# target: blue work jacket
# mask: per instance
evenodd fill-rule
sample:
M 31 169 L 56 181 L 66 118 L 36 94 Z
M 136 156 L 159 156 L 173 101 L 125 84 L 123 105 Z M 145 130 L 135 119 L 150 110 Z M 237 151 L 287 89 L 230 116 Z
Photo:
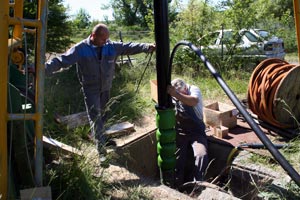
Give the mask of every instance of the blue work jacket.
M 73 65 L 77 63 L 77 71 L 80 83 L 85 90 L 90 90 L 103 92 L 111 89 L 112 85 L 112 81 L 115 73 L 115 64 L 118 56 L 123 55 L 131 55 L 135 54 L 149 51 L 149 44 L 145 43 L 134 43 L 130 42 L 128 43 L 108 41 L 102 48 L 101 60 L 97 54 L 97 47 L 92 44 L 89 37 L 83 40 L 72 47 L 66 52 L 59 56 L 52 59 L 46 63 L 45 67 L 45 71 L 46 75 L 50 75 L 62 69 L 66 69 Z

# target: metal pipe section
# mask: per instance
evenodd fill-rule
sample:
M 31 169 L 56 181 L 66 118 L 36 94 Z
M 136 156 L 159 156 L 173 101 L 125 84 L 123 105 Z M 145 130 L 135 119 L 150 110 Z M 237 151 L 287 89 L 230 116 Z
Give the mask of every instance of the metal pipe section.
M 0 137 L 0 199 L 7 199 L 8 170 L 7 161 L 8 157 L 7 146 L 7 124 L 8 120 L 7 109 L 8 101 L 7 103 L 8 81 L 8 65 L 7 67 L 8 59 L 8 21 L 9 15 L 8 11 L 9 11 L 8 1 L 1 1 L 0 6 L 0 61 L 1 59 L 0 66 L 0 90 L 2 94 L 0 96 L 0 132 L 1 130 Z
M 37 119 L 37 115 L 34 113 L 18 114 L 9 113 L 8 115 L 8 119 L 9 121 L 20 120 L 35 120 Z
M 38 7 L 38 19 L 41 23 L 41 28 L 37 28 L 37 36 L 36 59 L 36 87 L 35 106 L 37 118 L 35 122 L 35 141 L 36 145 L 35 154 L 35 177 L 37 186 L 42 186 L 42 179 L 43 175 L 42 171 L 43 167 L 43 121 L 44 99 L 44 90 L 45 68 L 45 64 L 46 42 L 47 20 L 47 16 L 48 2 L 47 0 L 40 0 Z
M 295 182 L 299 187 L 300 185 L 300 176 L 297 172 L 289 163 L 278 150 L 270 140 L 263 132 L 261 129 L 255 122 L 250 115 L 243 106 L 235 95 L 224 81 L 221 76 L 214 68 L 208 60 L 203 54 L 200 49 L 191 43 L 186 41 L 183 41 L 176 44 L 171 55 L 171 59 L 170 63 L 172 63 L 172 59 L 174 56 L 176 49 L 181 45 L 183 45 L 187 46 L 195 52 L 203 62 L 208 69 L 224 91 L 233 103 L 243 116 L 249 125 L 254 131 L 258 137 L 269 151 L 282 167 L 290 176 Z
M 294 0 L 293 2 L 295 22 L 295 26 L 297 39 L 298 55 L 298 63 L 300 63 L 300 23 L 299 25 L 300 21 L 300 12 L 299 14 L 300 8 L 300 4 L 299 2 L 300 0 Z
M 171 100 L 170 96 L 166 92 L 167 84 L 171 83 L 171 74 L 168 74 L 169 60 L 169 54 L 170 49 L 169 44 L 169 38 L 168 15 L 168 0 L 154 0 L 154 10 L 155 30 L 156 52 L 156 65 L 157 73 L 158 103 L 158 107 L 162 109 L 171 107 Z
M 174 177 L 176 158 L 175 159 L 176 144 L 175 117 L 175 113 L 174 108 L 171 107 L 172 103 L 171 98 L 167 93 L 167 86 L 171 81 L 171 75 L 168 71 L 169 63 L 169 38 L 168 15 L 168 0 L 154 0 L 154 11 L 155 29 L 156 51 L 157 86 L 158 100 L 158 104 L 156 107 L 157 112 L 156 119 L 157 130 L 156 134 L 157 142 L 157 154 L 158 152 L 157 162 L 160 169 L 160 174 L 161 182 L 166 185 L 174 186 Z
M 10 16 L 9 20 L 8 20 L 10 25 L 20 25 L 32 27 L 42 28 L 42 26 L 39 20 L 31 19 L 25 19 L 21 18 L 23 19 L 11 17 Z

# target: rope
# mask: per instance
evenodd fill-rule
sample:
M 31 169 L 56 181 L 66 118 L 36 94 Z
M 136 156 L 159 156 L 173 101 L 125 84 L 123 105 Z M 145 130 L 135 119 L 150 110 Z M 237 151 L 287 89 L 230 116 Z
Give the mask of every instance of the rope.
M 151 51 L 150 56 L 147 63 L 141 76 L 139 81 L 135 92 L 137 93 L 141 82 L 143 78 L 147 68 L 148 68 L 149 65 L 152 57 L 153 51 L 152 53 Z M 147 55 L 146 58 L 148 55 L 147 53 Z
M 28 83 L 29 79 L 28 72 L 28 65 L 27 54 L 28 56 L 27 47 L 27 35 L 25 31 L 23 30 L 25 29 L 24 25 L 24 21 L 22 20 L 21 19 L 22 30 L 24 33 L 24 39 L 25 57 L 25 77 L 25 103 L 24 101 L 25 107 L 23 112 L 24 114 L 24 119 L 27 112 L 28 94 Z M 30 174 L 33 182 L 35 183 L 35 179 L 33 174 L 33 170 L 31 164 L 28 147 L 28 142 L 26 130 L 26 122 L 27 121 L 23 120 L 24 131 L 25 145 L 27 160 L 30 171 Z
M 286 128 L 290 127 L 290 125 L 279 122 L 274 115 L 273 111 L 273 107 L 274 97 L 277 90 L 278 86 L 292 68 L 293 68 L 297 65 L 290 64 L 283 60 L 275 58 L 271 58 L 263 61 L 256 67 L 251 76 L 248 87 L 248 93 L 247 95 L 249 107 L 261 120 L 267 122 L 272 125 L 281 128 Z

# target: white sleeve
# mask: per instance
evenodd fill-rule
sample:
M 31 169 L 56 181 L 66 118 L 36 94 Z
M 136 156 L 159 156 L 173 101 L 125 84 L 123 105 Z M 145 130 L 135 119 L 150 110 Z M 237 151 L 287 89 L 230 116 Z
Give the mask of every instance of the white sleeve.
M 191 87 L 190 85 L 190 95 L 198 98 L 198 103 L 195 107 L 194 105 L 194 109 L 197 115 L 200 119 L 203 119 L 203 106 L 202 95 L 200 89 L 196 86 L 192 85 Z

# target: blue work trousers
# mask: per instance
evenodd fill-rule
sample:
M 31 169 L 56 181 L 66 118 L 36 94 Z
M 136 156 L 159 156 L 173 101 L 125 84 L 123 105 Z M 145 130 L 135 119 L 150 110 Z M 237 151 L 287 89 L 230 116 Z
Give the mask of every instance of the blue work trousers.
M 110 97 L 110 93 L 109 91 L 99 92 L 84 90 L 84 97 L 86 109 L 88 113 L 88 117 L 91 129 L 92 136 L 96 138 L 97 145 L 101 145 L 103 146 L 107 142 L 107 138 L 106 137 L 103 133 L 104 133 L 104 124 L 106 120 L 104 110 L 105 112 L 105 107 L 108 102 Z
M 183 132 L 177 130 L 176 141 L 177 150 L 176 151 L 176 156 L 175 179 L 175 186 L 178 187 L 182 186 L 185 182 L 196 181 L 203 181 L 205 174 L 206 169 L 208 165 L 207 139 L 204 129 L 197 134 L 187 134 Z M 191 152 L 190 149 L 192 149 L 193 157 L 188 154 Z M 203 129 L 205 126 L 203 123 Z M 194 161 L 194 163 L 190 161 Z

